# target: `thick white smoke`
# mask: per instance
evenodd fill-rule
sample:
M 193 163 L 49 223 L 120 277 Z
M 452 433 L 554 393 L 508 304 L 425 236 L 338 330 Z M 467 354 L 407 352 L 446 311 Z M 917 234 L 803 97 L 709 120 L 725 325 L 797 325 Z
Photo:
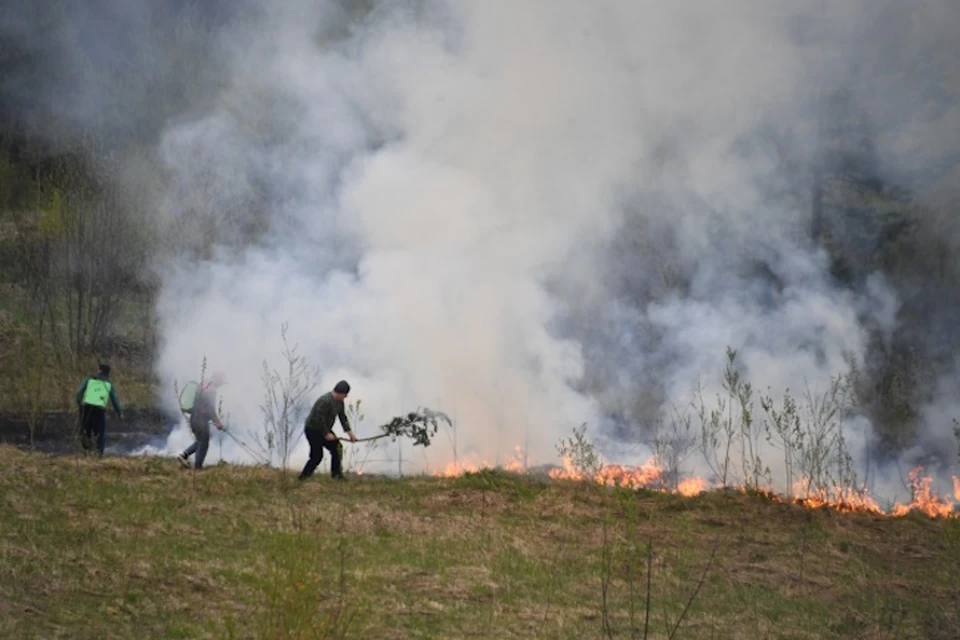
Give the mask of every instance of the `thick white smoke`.
M 823 89 L 844 80 L 846 59 L 870 4 L 728 2 L 687 4 L 626 1 L 437 2 L 385 3 L 352 27 L 333 4 L 298 2 L 264 6 L 219 36 L 232 75 L 211 109 L 167 127 L 159 150 L 175 185 L 160 212 L 169 221 L 200 204 L 225 216 L 256 188 L 268 194 L 269 230 L 253 248 L 160 267 L 165 282 L 158 308 L 165 343 L 157 370 L 163 381 L 196 377 L 202 357 L 229 377 L 222 397 L 239 434 L 261 428 L 261 362 L 280 366 L 280 326 L 289 322 L 289 338 L 323 374 L 318 394 L 346 377 L 368 418 L 359 433 L 421 404 L 455 415 L 459 452 L 494 461 L 527 444 L 532 462 L 555 462 L 554 443 L 584 421 L 602 431 L 601 405 L 630 387 L 627 371 L 655 371 L 669 405 L 685 405 L 699 381 L 712 394 L 728 347 L 736 348 L 751 380 L 776 390 L 822 384 L 844 368 L 844 353 L 861 358 L 867 345 L 863 318 L 891 330 L 898 303 L 878 276 L 861 297 L 828 286 L 826 257 L 806 245 L 808 203 L 770 198 L 763 185 L 774 178 L 777 159 L 741 149 L 764 126 L 799 122 Z M 671 240 L 671 258 L 691 279 L 685 292 L 663 296 L 633 312 L 658 339 L 640 349 L 625 337 L 607 352 L 610 385 L 596 392 L 584 391 L 584 344 L 556 330 L 566 313 L 591 318 L 623 333 L 603 277 L 610 264 L 609 248 L 631 216 L 660 231 L 648 241 Z M 453 458 L 442 437 L 424 453 L 408 450 L 410 470 L 433 468 Z M 780 284 L 761 288 L 742 269 L 759 259 L 769 265 Z M 798 127 L 794 151 L 802 156 L 815 146 L 814 133 Z M 664 275 L 651 265 L 631 277 L 654 285 Z M 172 436 L 167 450 L 176 452 L 190 439 L 184 427 Z M 244 451 L 224 446 L 227 459 L 245 460 Z M 302 441 L 291 464 L 301 465 L 307 453 Z M 853 447 L 864 447 L 869 430 L 858 436 Z

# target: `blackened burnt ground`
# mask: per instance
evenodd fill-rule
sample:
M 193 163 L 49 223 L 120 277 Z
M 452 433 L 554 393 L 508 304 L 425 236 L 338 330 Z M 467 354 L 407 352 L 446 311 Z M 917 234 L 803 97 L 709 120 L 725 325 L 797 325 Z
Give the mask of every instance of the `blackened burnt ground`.
M 10 412 L 0 412 L 0 443 L 55 454 L 70 454 L 78 451 L 78 418 L 76 412 L 41 412 L 32 420 L 29 414 Z M 158 438 L 165 438 L 177 423 L 179 418 L 157 409 L 127 409 L 121 422 L 112 412 L 107 416 L 107 454 L 122 455 L 128 454 Z

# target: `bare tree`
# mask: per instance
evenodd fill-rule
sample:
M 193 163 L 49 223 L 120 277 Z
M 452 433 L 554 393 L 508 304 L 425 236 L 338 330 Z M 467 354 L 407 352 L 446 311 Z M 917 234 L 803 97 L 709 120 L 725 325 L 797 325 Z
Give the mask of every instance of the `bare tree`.
M 267 361 L 263 362 L 262 382 L 264 387 L 264 404 L 260 406 L 264 419 L 262 431 L 254 434 L 256 444 L 271 462 L 276 460 L 285 471 L 290 457 L 299 437 L 299 429 L 307 409 L 308 397 L 318 384 L 319 370 L 309 366 L 305 357 L 297 353 L 298 345 L 290 345 L 287 338 L 288 324 L 284 323 L 281 329 L 283 348 L 282 356 L 285 362 L 285 371 L 282 375 L 277 369 L 271 369 Z

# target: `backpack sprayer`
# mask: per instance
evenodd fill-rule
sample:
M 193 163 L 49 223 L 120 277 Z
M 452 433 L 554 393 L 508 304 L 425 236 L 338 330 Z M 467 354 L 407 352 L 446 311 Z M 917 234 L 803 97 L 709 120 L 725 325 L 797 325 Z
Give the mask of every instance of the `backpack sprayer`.
M 195 381 L 188 381 L 180 391 L 178 398 L 178 405 L 183 416 L 190 421 L 198 398 L 201 390 L 200 385 Z M 269 464 L 269 461 L 265 461 L 261 455 L 257 453 L 225 427 L 220 431 L 224 433 L 235 442 L 258 462 L 262 464 Z

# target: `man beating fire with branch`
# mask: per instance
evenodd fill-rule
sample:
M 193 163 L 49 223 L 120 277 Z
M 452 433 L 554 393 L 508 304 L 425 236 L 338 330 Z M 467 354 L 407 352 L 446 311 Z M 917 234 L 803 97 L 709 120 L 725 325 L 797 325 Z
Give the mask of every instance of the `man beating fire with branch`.
M 331 476 L 336 479 L 345 480 L 342 470 L 343 447 L 336 435 L 332 431 L 335 421 L 338 417 L 341 425 L 351 442 L 357 441 L 345 412 L 344 402 L 350 390 L 350 386 L 345 380 L 341 380 L 335 386 L 333 390 L 320 396 L 314 404 L 305 422 L 304 432 L 310 447 L 309 458 L 298 479 L 303 480 L 310 477 L 322 460 L 324 448 L 331 453 Z

